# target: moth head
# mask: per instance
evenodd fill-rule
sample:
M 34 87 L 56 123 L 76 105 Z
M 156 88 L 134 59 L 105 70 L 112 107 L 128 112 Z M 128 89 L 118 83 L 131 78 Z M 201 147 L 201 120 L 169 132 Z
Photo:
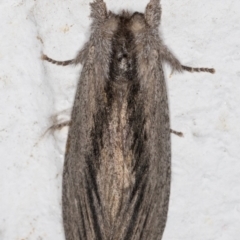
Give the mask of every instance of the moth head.
M 148 25 L 153 28 L 157 28 L 159 26 L 161 18 L 161 9 L 160 0 L 150 0 L 150 1 L 147 6 L 145 10 L 145 19 Z
M 150 0 L 150 1 L 146 7 L 145 12 L 145 13 L 134 12 L 131 16 L 131 22 L 130 26 L 131 30 L 135 33 L 138 33 L 145 30 L 147 28 L 157 29 L 159 27 L 161 18 L 161 9 L 160 0 Z
M 131 15 L 128 11 L 124 11 L 120 14 L 121 16 L 126 18 L 131 19 L 131 27 L 134 32 L 137 32 L 146 27 L 154 28 L 158 28 L 158 27 L 160 23 L 161 15 L 161 11 L 160 0 L 149 0 L 151 1 L 146 5 L 145 14 L 136 12 Z M 105 24 L 108 22 L 112 23 L 111 22 L 111 20 L 117 20 L 116 15 L 111 12 L 112 11 L 107 11 L 106 3 L 102 0 L 94 0 L 91 4 L 90 2 L 91 10 L 91 16 L 93 20 L 94 25 L 98 27 L 98 24 Z
M 146 29 L 147 25 L 147 23 L 145 19 L 145 17 L 143 13 L 135 12 L 134 12 L 131 17 L 130 22 L 131 30 L 135 33 L 141 32 L 141 31 Z

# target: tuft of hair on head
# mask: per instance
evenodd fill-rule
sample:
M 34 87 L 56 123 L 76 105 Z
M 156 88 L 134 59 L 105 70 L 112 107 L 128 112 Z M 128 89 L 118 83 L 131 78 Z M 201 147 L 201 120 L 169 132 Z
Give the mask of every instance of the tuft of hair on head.
M 160 0 L 150 0 L 150 1 L 147 6 L 145 10 L 145 19 L 148 25 L 153 28 L 157 28 L 159 26 L 161 18 L 161 9 Z
M 91 9 L 91 15 L 90 15 L 93 19 L 99 21 L 97 22 L 101 22 L 104 21 L 107 17 L 107 8 L 105 2 L 102 0 L 95 0 L 94 2 L 90 3 Z

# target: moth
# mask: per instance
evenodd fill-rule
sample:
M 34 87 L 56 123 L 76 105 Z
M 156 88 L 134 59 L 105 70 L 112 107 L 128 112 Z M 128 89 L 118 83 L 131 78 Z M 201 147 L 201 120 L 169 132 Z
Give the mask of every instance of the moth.
M 70 122 L 61 125 L 70 125 L 67 141 L 63 174 L 62 201 L 64 227 L 66 240 L 161 240 L 166 223 L 169 202 L 171 175 L 171 158 L 170 135 L 171 131 L 170 126 L 167 93 L 162 64 L 166 61 L 174 71 L 202 71 L 214 73 L 214 69 L 204 68 L 194 68 L 182 65 L 163 42 L 158 30 L 161 16 L 160 0 L 150 0 L 144 13 L 123 11 L 119 14 L 108 11 L 103 0 L 96 0 L 90 3 L 92 21 L 90 38 L 74 59 L 65 61 L 56 61 L 44 54 L 42 59 L 58 65 L 82 64 L 83 68 L 78 84 Z

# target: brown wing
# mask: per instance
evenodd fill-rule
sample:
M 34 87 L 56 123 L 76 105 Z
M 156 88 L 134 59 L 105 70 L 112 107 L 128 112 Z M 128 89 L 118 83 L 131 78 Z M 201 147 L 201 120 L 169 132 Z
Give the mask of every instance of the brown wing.
M 94 8 L 95 12 L 101 15 L 94 20 L 93 25 L 95 30 L 88 44 L 90 50 L 82 71 L 76 94 L 67 144 L 63 176 L 63 217 L 66 240 L 111 240 L 138 240 L 143 239 L 150 240 L 161 239 L 166 221 L 170 189 L 170 134 L 167 96 L 160 58 L 157 47 L 159 40 L 144 22 L 144 15 L 138 14 L 130 15 L 125 11 L 120 18 L 112 14 L 106 22 L 101 22 L 106 11 L 98 11 L 98 5 L 103 2 L 99 0 Z M 147 14 L 148 21 L 152 24 L 151 14 Z M 98 20 L 103 24 L 96 27 Z M 130 56 L 124 56 L 125 49 Z M 118 64 L 118 53 L 121 53 Z M 124 33 L 126 28 L 130 31 Z M 123 30 L 123 35 L 119 34 Z

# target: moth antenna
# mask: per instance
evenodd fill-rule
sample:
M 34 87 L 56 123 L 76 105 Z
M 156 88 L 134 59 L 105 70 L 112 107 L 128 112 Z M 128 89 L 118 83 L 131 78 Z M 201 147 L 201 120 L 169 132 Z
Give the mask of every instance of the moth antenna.
M 48 57 L 47 55 L 43 54 L 42 55 L 42 60 L 45 60 L 54 64 L 59 65 L 66 66 L 72 64 L 74 64 L 74 59 L 65 61 L 58 61 Z
M 215 69 L 213 68 L 195 68 L 187 66 L 182 65 L 182 69 L 190 72 L 208 72 L 213 74 L 215 73 Z

